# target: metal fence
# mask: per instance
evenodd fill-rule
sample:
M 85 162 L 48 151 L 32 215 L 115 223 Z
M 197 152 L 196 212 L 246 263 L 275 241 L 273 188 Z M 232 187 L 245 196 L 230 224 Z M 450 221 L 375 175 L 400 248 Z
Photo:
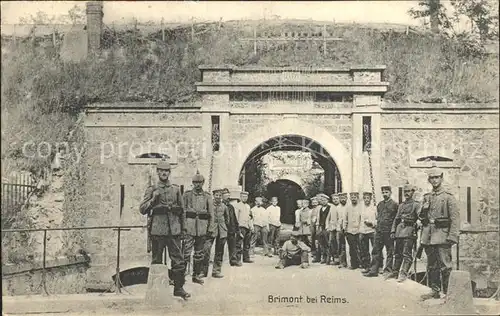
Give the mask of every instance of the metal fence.
M 36 179 L 30 174 L 14 174 L 10 179 L 6 179 L 6 182 L 2 182 L 1 193 L 2 197 L 1 200 L 1 204 L 2 210 L 10 209 L 15 209 L 21 206 L 32 192 L 36 189 Z
M 82 227 L 73 227 L 51 228 L 23 229 L 6 229 L 1 231 L 2 235 L 6 233 L 16 233 L 39 232 L 43 232 L 43 241 L 42 264 L 41 271 L 42 269 L 42 290 L 44 295 L 50 295 L 47 289 L 46 283 L 46 275 L 47 269 L 46 265 L 47 261 L 47 231 L 65 231 L 88 230 L 108 230 L 110 229 L 117 232 L 116 255 L 116 264 L 115 269 L 116 273 L 115 282 L 115 289 L 116 293 L 121 293 L 122 283 L 120 279 L 120 253 L 121 233 L 125 231 L 129 231 L 132 229 L 143 229 L 147 226 L 137 225 L 134 226 L 104 226 Z

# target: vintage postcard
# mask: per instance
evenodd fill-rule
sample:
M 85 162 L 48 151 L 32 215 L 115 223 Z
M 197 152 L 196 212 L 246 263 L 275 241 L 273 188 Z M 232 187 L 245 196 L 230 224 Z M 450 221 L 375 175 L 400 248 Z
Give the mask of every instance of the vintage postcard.
M 2 133 L 2 310 L 5 315 L 53 314 L 74 315 L 492 315 L 500 314 L 499 193 L 499 97 L 498 2 L 494 0 L 426 0 L 410 1 L 2 1 L 1 129 Z

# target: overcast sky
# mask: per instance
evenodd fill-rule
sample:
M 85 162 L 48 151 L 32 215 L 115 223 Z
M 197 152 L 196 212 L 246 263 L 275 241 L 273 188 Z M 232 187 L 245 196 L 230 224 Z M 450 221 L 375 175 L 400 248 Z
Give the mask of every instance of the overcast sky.
M 195 1 L 177 2 L 157 2 L 105 1 L 104 6 L 104 23 L 126 23 L 135 18 L 140 22 L 153 21 L 159 21 L 163 18 L 167 22 L 181 22 L 188 21 L 192 18 L 199 20 L 218 20 L 222 17 L 223 21 L 238 19 L 259 19 L 265 17 L 270 18 L 275 14 L 283 19 L 290 18 L 319 20 L 325 21 L 369 23 L 394 23 L 412 25 L 419 25 L 420 22 L 410 18 L 407 12 L 410 8 L 417 6 L 418 1 L 361 1 L 321 2 L 289 2 L 285 1 L 263 2 L 223 2 L 213 1 L 199 2 Z M 1 14 L 2 24 L 12 24 L 19 23 L 19 18 L 28 16 L 39 11 L 45 11 L 49 16 L 65 14 L 76 4 L 84 7 L 85 3 L 74 1 L 50 1 L 46 2 L 32 1 L 1 1 Z

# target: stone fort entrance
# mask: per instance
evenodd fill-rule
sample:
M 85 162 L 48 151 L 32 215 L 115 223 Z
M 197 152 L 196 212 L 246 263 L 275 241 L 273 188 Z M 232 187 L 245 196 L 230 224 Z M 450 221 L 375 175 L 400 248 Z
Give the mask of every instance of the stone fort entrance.
M 273 150 L 308 152 L 324 171 L 323 188 L 326 193 L 370 190 L 373 182 L 376 202 L 381 200 L 380 185 L 387 183 L 394 187 L 393 198 L 398 200 L 397 188 L 409 181 L 418 187 L 417 199 L 429 188 L 426 173 L 434 158 L 446 174 L 445 183 L 460 202 L 462 223 L 480 224 L 480 196 L 489 196 L 496 201 L 499 178 L 488 175 L 498 174 L 498 122 L 498 105 L 473 106 L 456 104 L 390 104 L 382 99 L 389 86 L 383 79 L 384 66 L 366 66 L 342 68 L 244 68 L 229 66 L 200 66 L 201 81 L 195 84 L 199 97 L 195 102 L 171 105 L 144 103 L 91 104 L 86 108 L 85 123 L 87 147 L 83 161 L 87 166 L 84 194 L 87 205 L 85 217 L 87 226 L 110 225 L 144 225 L 146 220 L 138 210 L 145 188 L 156 179 L 153 166 L 161 155 L 169 156 L 175 166 L 171 175 L 172 182 L 181 185 L 184 191 L 191 189 L 191 179 L 197 169 L 206 177 L 205 190 L 238 186 L 247 189 L 255 173 L 253 161 Z M 94 232 L 87 237 L 87 251 L 93 257 L 90 279 L 107 280 L 114 272 L 110 267 L 114 256 L 107 251 L 114 247 L 114 237 L 104 232 Z M 130 231 L 123 243 L 122 255 L 125 266 L 149 265 L 149 255 L 145 252 L 146 232 Z M 284 174 L 274 180 L 268 191 L 279 191 L 282 187 L 294 188 L 297 195 L 305 194 L 301 177 L 296 174 Z M 122 215 L 118 211 L 121 183 L 125 189 L 124 209 Z M 292 222 L 290 211 L 282 216 L 283 222 Z

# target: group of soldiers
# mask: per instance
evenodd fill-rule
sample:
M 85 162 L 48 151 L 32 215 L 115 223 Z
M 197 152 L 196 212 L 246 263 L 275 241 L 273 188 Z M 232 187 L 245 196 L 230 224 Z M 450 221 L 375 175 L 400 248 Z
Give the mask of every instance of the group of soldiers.
M 351 269 L 363 268 L 362 274 L 367 277 L 377 277 L 382 267 L 385 278 L 397 278 L 400 283 L 406 279 L 414 257 L 413 251 L 417 236 L 417 230 L 421 229 L 421 245 L 427 254 L 428 276 L 431 293 L 423 295 L 421 299 L 440 298 L 441 284 L 446 295 L 450 272 L 452 268 L 451 247 L 458 240 L 459 214 L 455 197 L 442 188 L 443 171 L 435 166 L 429 171 L 428 180 L 434 189 L 425 195 L 422 203 L 414 200 L 415 187 L 407 183 L 403 189 L 405 200 L 399 205 L 391 198 L 391 186 L 381 186 L 383 200 L 374 207 L 372 192 L 362 192 L 363 203 L 359 201 L 359 192 L 344 193 L 335 193 L 330 197 L 323 192 L 311 198 L 297 201 L 298 208 L 295 212 L 295 224 L 290 237 L 280 248 L 281 211 L 276 197 L 272 197 L 268 208 L 264 207 L 262 197 L 256 197 L 254 207 L 248 204 L 248 193 L 240 190 L 226 188 L 214 190 L 213 195 L 203 190 L 205 179 L 198 171 L 192 180 L 193 189 L 182 194 L 179 186 L 169 182 L 171 166 L 168 161 L 162 160 L 157 163 L 158 183 L 147 188 L 144 198 L 140 206 L 140 212 L 150 218 L 149 233 L 151 240 L 152 264 L 162 264 L 163 251 L 167 248 L 171 263 L 170 277 L 174 286 L 174 295 L 187 299 L 191 295 L 184 290 L 186 268 L 194 249 L 192 276 L 193 283 L 204 284 L 203 278 L 207 277 L 213 244 L 215 248 L 212 271 L 212 278 L 222 278 L 221 270 L 226 242 L 228 248 L 230 265 L 240 267 L 244 263 L 250 263 L 258 239 L 263 243 L 263 256 L 279 255 L 278 269 L 297 264 L 306 269 L 309 265 L 309 252 L 314 254 L 313 263 L 330 264 Z M 385 246 L 386 259 L 384 265 L 382 252 Z M 350 265 L 346 264 L 348 252 Z

